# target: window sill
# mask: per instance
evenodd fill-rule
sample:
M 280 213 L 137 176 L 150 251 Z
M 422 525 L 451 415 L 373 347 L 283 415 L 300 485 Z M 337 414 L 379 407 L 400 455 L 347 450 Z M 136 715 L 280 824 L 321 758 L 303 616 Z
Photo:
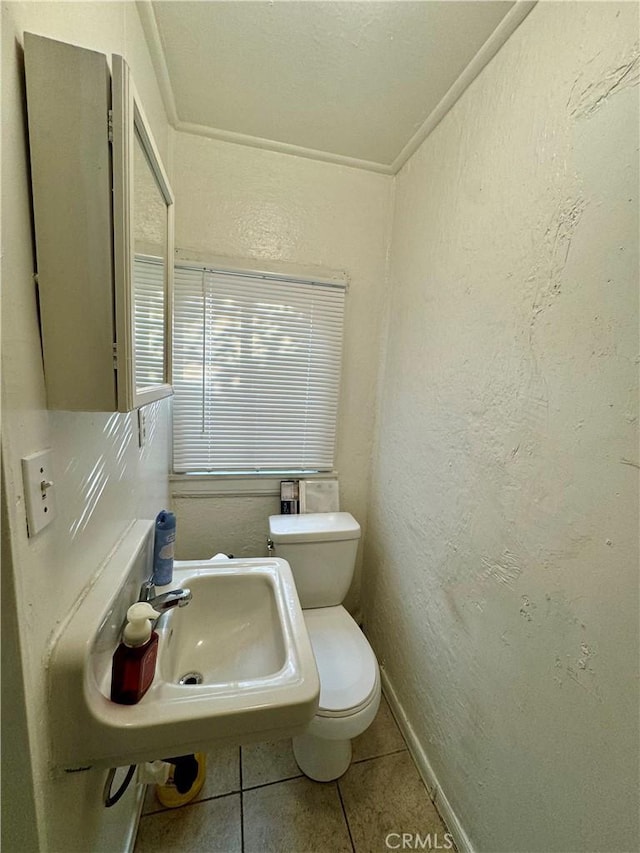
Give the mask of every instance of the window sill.
M 312 474 L 308 473 L 297 475 L 293 473 L 276 475 L 272 474 L 173 474 L 169 476 L 171 494 L 172 498 L 250 497 L 280 496 L 280 481 L 286 479 L 311 479 L 334 480 L 338 478 L 337 471 Z

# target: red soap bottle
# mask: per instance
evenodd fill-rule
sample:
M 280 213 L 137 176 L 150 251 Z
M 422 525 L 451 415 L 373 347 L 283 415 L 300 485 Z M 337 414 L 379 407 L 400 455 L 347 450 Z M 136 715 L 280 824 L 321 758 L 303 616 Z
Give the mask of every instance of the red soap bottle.
M 131 606 L 127 612 L 127 624 L 123 633 L 123 639 L 113 656 L 110 700 L 120 704 L 132 705 L 140 701 L 151 685 L 155 673 L 158 645 L 158 635 L 152 628 L 151 620 L 161 616 L 148 602 L 140 602 Z

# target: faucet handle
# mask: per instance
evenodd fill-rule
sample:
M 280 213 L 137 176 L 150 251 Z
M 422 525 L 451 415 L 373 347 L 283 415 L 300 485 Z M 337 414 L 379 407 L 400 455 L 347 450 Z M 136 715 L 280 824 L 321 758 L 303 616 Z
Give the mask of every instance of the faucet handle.
M 147 602 L 151 599 L 155 597 L 155 586 L 152 579 L 147 579 L 140 587 L 139 597 L 138 601 L 143 602 Z

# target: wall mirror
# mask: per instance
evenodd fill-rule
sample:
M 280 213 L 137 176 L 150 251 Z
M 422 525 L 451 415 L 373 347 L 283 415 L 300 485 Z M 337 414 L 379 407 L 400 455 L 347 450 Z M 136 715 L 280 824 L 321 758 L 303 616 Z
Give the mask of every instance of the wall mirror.
M 118 409 L 128 411 L 171 394 L 170 376 L 173 233 L 174 198 L 126 63 L 122 57 L 113 55 L 114 259 L 117 356 Z

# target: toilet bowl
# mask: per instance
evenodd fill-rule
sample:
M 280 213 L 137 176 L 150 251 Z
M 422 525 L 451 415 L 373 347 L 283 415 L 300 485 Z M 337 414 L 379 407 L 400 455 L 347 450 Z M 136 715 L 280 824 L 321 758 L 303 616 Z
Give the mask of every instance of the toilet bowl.
M 293 749 L 296 762 L 304 774 L 315 781 L 332 781 L 347 771 L 351 761 L 351 740 L 364 732 L 376 716 L 381 696 L 379 669 L 374 653 L 361 630 L 341 603 L 349 588 L 354 570 L 360 527 L 350 513 L 316 513 L 304 515 L 270 516 L 269 523 L 271 546 L 276 556 L 286 559 L 291 567 L 319 672 L 320 682 L 319 708 L 306 733 L 293 739 Z
M 378 665 L 373 651 L 356 623 L 342 605 L 303 611 L 318 669 L 321 687 L 318 710 L 306 733 L 293 739 L 293 752 L 299 767 L 308 777 L 317 781 L 328 781 L 338 778 L 347 770 L 351 762 L 351 739 L 363 733 L 375 718 L 380 703 L 381 691 Z

